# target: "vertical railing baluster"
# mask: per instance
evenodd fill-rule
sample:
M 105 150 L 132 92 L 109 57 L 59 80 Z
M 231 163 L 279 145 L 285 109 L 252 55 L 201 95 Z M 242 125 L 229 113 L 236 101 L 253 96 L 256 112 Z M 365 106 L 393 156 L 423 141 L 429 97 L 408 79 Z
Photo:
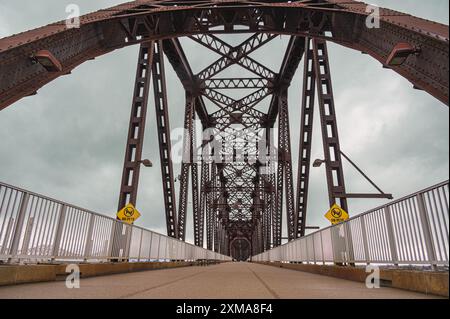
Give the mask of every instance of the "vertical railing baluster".
M 388 234 L 389 246 L 391 252 L 391 256 L 392 262 L 394 265 L 398 265 L 398 255 L 396 245 L 395 235 L 393 226 L 391 213 L 390 208 L 389 206 L 385 206 L 384 211 L 387 229 Z
M 365 259 L 367 265 L 371 264 L 370 263 L 370 257 L 368 248 L 367 235 L 365 223 L 365 217 L 363 214 L 360 218 L 361 230 L 363 244 Z
M 312 240 L 313 252 L 313 259 L 315 265 L 316 263 L 316 258 L 315 243 L 315 236 L 313 235 L 311 235 Z
M 84 261 L 87 261 L 88 257 L 90 257 L 92 248 L 92 239 L 94 224 L 95 220 L 95 216 L 96 215 L 92 214 L 90 216 L 88 229 L 86 241 L 84 249 L 83 258 L 84 256 Z
M 322 264 L 325 265 L 325 257 L 323 243 L 323 231 L 321 231 L 319 232 L 320 236 L 321 249 L 322 255 Z
M 431 228 L 430 221 L 425 204 L 423 196 L 423 192 L 416 195 L 418 204 L 420 219 L 422 226 L 423 233 L 426 247 L 428 260 L 433 267 L 436 267 L 437 260 L 436 255 L 435 246 L 433 240 Z
M 113 246 L 115 242 L 115 238 L 116 234 L 115 235 L 117 228 L 117 222 L 116 220 L 112 220 L 111 231 L 108 245 L 107 256 L 106 255 L 107 261 L 119 256 L 112 256 Z
M 141 251 L 142 243 L 143 235 L 144 231 L 141 229 L 140 229 L 141 231 L 139 244 L 138 255 L 138 262 L 140 262 L 141 258 Z
M 8 259 L 8 263 L 11 263 L 17 256 L 19 245 L 25 218 L 26 210 L 28 205 L 29 195 L 28 193 L 23 193 L 22 196 L 20 203 L 19 210 L 18 210 L 16 223 L 14 229 L 12 243 L 10 251 L 10 258 Z

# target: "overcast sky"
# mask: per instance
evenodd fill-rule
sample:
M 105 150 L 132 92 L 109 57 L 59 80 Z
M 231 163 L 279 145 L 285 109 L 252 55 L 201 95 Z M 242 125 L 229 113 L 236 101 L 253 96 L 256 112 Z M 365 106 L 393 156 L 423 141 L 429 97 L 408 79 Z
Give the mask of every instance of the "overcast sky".
M 138 46 L 119 50 L 78 67 L 70 76 L 60 78 L 41 89 L 36 96 L 23 99 L 0 112 L 0 174 L 0 180 L 111 216 L 115 216 L 123 161 Z M 354 160 L 384 191 L 392 193 L 397 198 L 448 179 L 449 129 L 448 107 L 426 93 L 412 89 L 411 84 L 393 72 L 382 68 L 378 62 L 367 56 L 330 43 L 329 49 L 342 150 Z M 0 38 L 66 18 L 65 7 L 71 3 L 79 4 L 82 14 L 124 2 L 120 0 L 43 0 L 0 0 Z M 151 96 L 150 100 L 143 156 L 154 162 L 154 168 L 142 168 L 138 198 L 138 208 L 143 215 L 137 224 L 165 234 L 165 221 L 154 110 Z M 409 13 L 448 25 L 448 0 L 372 0 L 371 3 Z M 328 226 L 328 222 L 323 216 L 328 208 L 324 167 L 311 169 L 311 184 L 308 218 L 308 225 Z M 171 128 L 183 127 L 184 94 L 176 76 L 167 62 Z M 289 94 L 289 101 L 293 155 L 298 152 L 299 108 L 301 84 L 301 68 L 293 81 Z M 288 38 L 284 37 L 273 40 L 271 44 L 252 54 L 254 58 L 278 70 Z M 187 39 L 181 40 L 195 72 L 218 58 Z M 346 184 L 349 192 L 371 192 L 372 188 L 349 165 L 345 164 Z M 385 202 L 381 200 L 350 200 L 351 217 Z M 313 153 L 313 159 L 323 157 L 319 124 L 316 116 Z M 188 238 L 192 240 L 192 213 L 188 217 Z M 238 70 L 231 70 L 229 74 L 237 74 Z M 228 37 L 233 44 L 238 40 Z M 294 155 L 294 168 L 298 165 Z

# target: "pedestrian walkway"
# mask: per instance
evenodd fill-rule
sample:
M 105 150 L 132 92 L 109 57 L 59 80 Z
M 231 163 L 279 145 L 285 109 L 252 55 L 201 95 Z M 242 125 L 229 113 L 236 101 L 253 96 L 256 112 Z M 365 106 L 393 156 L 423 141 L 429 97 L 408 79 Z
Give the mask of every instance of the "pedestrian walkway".
M 148 271 L 88 278 L 82 279 L 79 289 L 67 289 L 64 281 L 0 287 L 0 298 L 138 298 L 189 299 L 203 298 L 226 299 L 270 299 L 337 298 L 349 299 L 366 298 L 399 298 L 403 299 L 416 298 L 438 298 L 438 297 L 391 288 L 367 289 L 364 283 L 354 282 L 341 279 L 257 264 L 240 262 L 242 263 L 227 263 L 205 267 L 190 267 Z

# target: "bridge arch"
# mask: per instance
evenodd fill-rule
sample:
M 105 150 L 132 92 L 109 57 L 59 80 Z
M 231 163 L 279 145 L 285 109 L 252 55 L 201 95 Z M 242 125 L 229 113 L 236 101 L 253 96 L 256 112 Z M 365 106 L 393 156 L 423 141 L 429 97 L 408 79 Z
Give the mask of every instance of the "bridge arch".
M 0 40 L 0 110 L 22 98 L 36 93 L 38 89 L 62 75 L 68 74 L 74 68 L 84 62 L 122 47 L 140 43 L 144 41 L 174 38 L 184 36 L 205 34 L 246 33 L 264 32 L 269 33 L 322 38 L 368 54 L 412 82 L 415 88 L 424 90 L 444 103 L 448 105 L 448 64 L 449 42 L 448 27 L 443 25 L 387 9 L 380 9 L 380 28 L 366 28 L 366 20 L 370 12 L 366 12 L 368 7 L 365 3 L 354 1 L 330 0 L 305 3 L 280 1 L 265 1 L 249 4 L 242 0 L 220 2 L 212 1 L 208 3 L 192 1 L 192 5 L 170 1 L 165 4 L 156 4 L 151 0 L 141 0 L 98 11 L 81 17 L 81 25 L 79 29 L 68 29 L 63 21 Z M 386 62 L 393 49 L 399 43 L 407 43 L 421 52 L 417 54 L 411 54 L 403 65 L 397 66 L 387 66 Z M 49 72 L 39 64 L 33 64 L 31 57 L 39 51 L 44 49 L 50 51 L 62 65 L 62 71 Z

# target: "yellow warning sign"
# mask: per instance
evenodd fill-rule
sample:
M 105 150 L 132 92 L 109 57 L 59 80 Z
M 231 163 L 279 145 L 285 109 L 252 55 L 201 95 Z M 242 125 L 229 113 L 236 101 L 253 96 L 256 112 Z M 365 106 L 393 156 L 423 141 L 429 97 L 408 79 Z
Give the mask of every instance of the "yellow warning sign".
M 138 219 L 141 215 L 137 209 L 130 203 L 123 208 L 117 214 L 118 219 L 129 224 L 131 224 Z
M 347 212 L 338 205 L 336 204 L 335 203 L 325 215 L 326 218 L 334 225 L 349 219 L 349 216 Z

